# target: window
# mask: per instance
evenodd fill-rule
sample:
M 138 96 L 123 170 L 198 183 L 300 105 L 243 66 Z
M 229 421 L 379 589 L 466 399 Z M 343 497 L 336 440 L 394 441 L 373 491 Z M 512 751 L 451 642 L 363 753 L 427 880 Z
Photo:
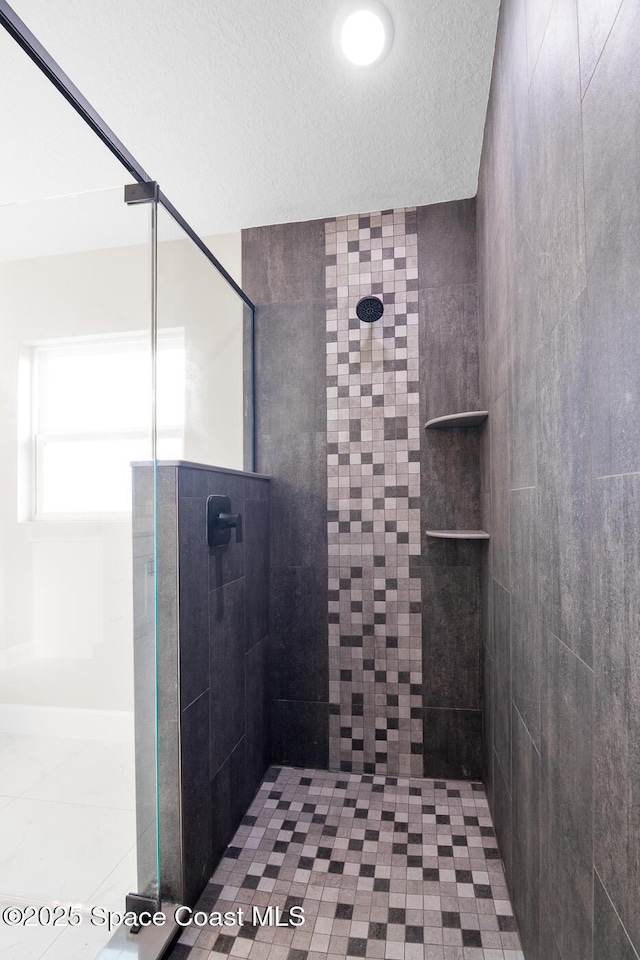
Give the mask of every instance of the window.
M 150 339 L 143 334 L 68 340 L 38 344 L 32 348 L 32 411 L 33 519 L 53 519 L 127 515 L 131 510 L 131 461 L 150 459 L 151 389 Z M 157 410 L 159 455 L 167 459 L 181 458 L 184 420 L 185 360 L 184 339 L 180 331 L 163 331 L 158 340 L 158 378 L 163 384 Z

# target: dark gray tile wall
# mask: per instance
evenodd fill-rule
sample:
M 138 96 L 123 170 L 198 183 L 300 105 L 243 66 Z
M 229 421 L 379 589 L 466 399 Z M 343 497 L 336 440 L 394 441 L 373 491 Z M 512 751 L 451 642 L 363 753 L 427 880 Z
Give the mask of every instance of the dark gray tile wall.
M 482 778 L 481 617 L 480 566 L 484 549 L 480 542 L 455 543 L 425 537 L 425 529 L 479 529 L 481 525 L 480 470 L 479 453 L 484 427 L 422 431 L 420 448 L 422 524 L 423 530 L 421 555 L 412 562 L 422 579 L 423 627 L 424 775 Z M 478 331 L 475 200 L 417 207 L 420 389 L 420 423 L 442 415 L 479 409 Z
M 162 897 L 190 905 L 196 901 L 247 808 L 270 761 L 268 682 L 269 654 L 269 480 L 260 477 L 196 465 L 168 463 L 157 467 L 158 565 L 158 702 L 159 712 L 161 868 Z M 229 495 L 232 511 L 241 514 L 237 532 L 228 546 L 209 549 L 206 538 L 206 499 L 211 494 Z M 151 467 L 136 467 L 134 481 L 143 475 L 153 483 Z
M 321 221 L 258 228 L 243 232 L 243 285 L 256 305 L 256 384 L 257 470 L 272 477 L 271 548 L 271 737 L 274 762 L 326 767 L 328 763 L 329 710 L 345 744 L 355 733 L 339 719 L 350 711 L 329 703 L 327 492 L 327 386 L 335 387 L 327 373 L 327 322 L 336 294 L 326 280 L 337 262 L 341 287 L 347 284 L 342 255 L 353 258 L 376 245 L 369 235 L 371 216 L 362 215 L 340 256 L 325 257 L 325 223 Z M 406 288 L 389 295 L 401 315 L 403 302 L 418 302 L 419 416 L 421 540 L 420 556 L 410 556 L 408 580 L 417 581 L 422 591 L 422 685 L 411 683 L 411 723 L 422 723 L 424 773 L 435 776 L 479 778 L 482 774 L 481 619 L 481 565 L 484 548 L 480 544 L 437 541 L 424 536 L 425 528 L 481 527 L 480 446 L 483 433 L 476 428 L 424 433 L 427 418 L 479 408 L 479 386 L 475 200 L 419 208 L 409 214 L 418 244 L 417 273 L 406 274 Z M 405 283 L 404 263 L 385 254 L 385 281 L 394 269 Z M 371 670 L 370 697 L 383 695 L 382 680 L 375 689 Z M 352 669 L 345 669 L 345 683 L 361 682 Z M 392 696 L 379 715 L 399 710 Z M 382 678 L 385 657 L 382 651 L 376 668 Z M 343 763 L 362 761 L 356 756 L 340 758 Z M 387 296 L 383 281 L 379 292 Z
M 593 484 L 594 562 L 594 672 L 596 677 L 594 715 L 594 863 L 602 881 L 635 945 L 640 942 L 640 919 L 637 908 L 640 885 L 640 698 L 640 591 L 638 587 L 638 571 L 640 567 L 640 475 L 597 479 Z
M 269 680 L 271 757 L 274 763 L 327 768 L 329 726 L 327 588 L 328 581 L 327 514 L 325 323 L 326 304 L 324 220 L 256 228 L 242 231 L 243 287 L 256 306 L 255 327 L 256 361 L 256 470 L 271 477 L 271 508 L 269 536 L 271 547 L 270 599 L 271 609 L 271 650 Z
M 477 210 L 481 395 L 491 415 L 480 444 L 483 522 L 492 537 L 482 571 L 485 712 L 484 735 L 487 786 L 527 960 L 626 960 L 640 953 L 640 646 L 640 326 L 637 307 L 640 295 L 640 10 L 633 0 L 502 0 L 481 168 Z

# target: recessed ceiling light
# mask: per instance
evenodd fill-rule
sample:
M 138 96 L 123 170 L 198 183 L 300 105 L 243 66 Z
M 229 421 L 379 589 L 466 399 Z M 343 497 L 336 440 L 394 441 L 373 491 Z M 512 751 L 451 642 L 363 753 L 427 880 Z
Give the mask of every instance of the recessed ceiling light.
M 341 8 L 334 23 L 334 43 L 339 54 L 357 66 L 367 66 L 381 61 L 390 49 L 393 38 L 393 24 L 387 9 L 377 0 L 352 0 Z

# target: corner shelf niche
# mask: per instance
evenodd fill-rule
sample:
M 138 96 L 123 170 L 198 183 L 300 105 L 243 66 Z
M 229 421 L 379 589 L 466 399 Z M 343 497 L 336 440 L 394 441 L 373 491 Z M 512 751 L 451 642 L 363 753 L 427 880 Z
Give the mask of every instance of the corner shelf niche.
M 470 411 L 433 418 L 426 423 L 426 429 L 441 429 L 453 427 L 473 427 L 478 426 L 484 422 L 488 416 L 488 411 Z
M 459 540 L 489 540 L 490 534 L 482 530 L 427 530 L 426 535 L 433 538 Z
M 447 415 L 431 419 L 426 424 L 426 429 L 442 429 L 458 427 L 478 427 L 485 422 L 488 416 L 488 411 L 483 410 L 479 411 L 470 411 Z M 432 538 L 453 540 L 480 541 L 490 540 L 490 534 L 482 530 L 460 530 L 427 530 L 426 535 Z

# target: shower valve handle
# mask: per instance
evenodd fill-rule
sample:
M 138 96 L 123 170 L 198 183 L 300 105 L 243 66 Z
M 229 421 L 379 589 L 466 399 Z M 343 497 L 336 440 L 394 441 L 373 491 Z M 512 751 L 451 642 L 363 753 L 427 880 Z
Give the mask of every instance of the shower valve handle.
M 237 527 L 239 516 L 238 514 L 219 513 L 217 520 L 217 526 L 222 529 L 233 528 Z
M 207 541 L 210 548 L 226 545 L 230 543 L 232 527 L 236 529 L 236 541 L 241 540 L 241 515 L 231 513 L 231 506 L 229 497 L 218 495 L 211 495 L 207 498 L 206 511 L 206 523 Z

